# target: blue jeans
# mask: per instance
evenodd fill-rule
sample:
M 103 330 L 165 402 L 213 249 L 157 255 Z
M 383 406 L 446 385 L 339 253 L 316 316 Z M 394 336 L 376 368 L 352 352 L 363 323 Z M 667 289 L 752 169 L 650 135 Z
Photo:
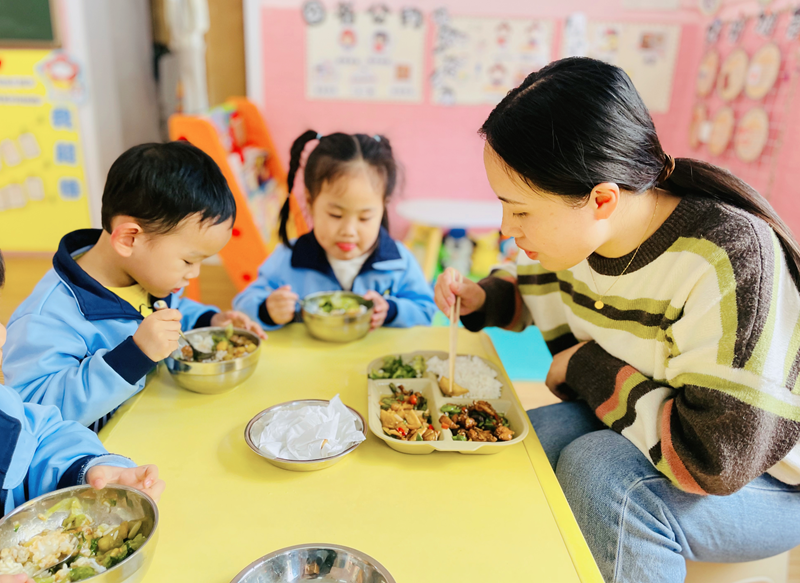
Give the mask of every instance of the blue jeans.
M 722 563 L 752 561 L 780 554 L 800 544 L 800 487 L 789 486 L 765 474 L 730 496 L 700 496 L 686 493 L 673 486 L 628 439 L 607 428 L 583 401 L 572 401 L 530 410 L 528 414 L 606 583 L 676 583 L 684 581 L 686 572 L 685 560 Z

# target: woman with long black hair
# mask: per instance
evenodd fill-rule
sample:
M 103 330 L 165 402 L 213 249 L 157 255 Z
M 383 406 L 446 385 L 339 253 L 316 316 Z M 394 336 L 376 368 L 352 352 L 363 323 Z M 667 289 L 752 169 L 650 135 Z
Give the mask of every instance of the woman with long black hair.
M 800 544 L 800 248 L 787 227 L 758 193 L 728 172 L 707 163 L 669 156 L 662 148 L 648 112 L 628 76 L 621 69 L 592 59 L 572 58 L 555 62 L 530 76 L 495 108 L 480 130 L 486 141 L 484 161 L 489 182 L 503 205 L 503 233 L 514 237 L 522 252 L 515 267 L 498 270 L 479 283 L 456 283 L 450 271 L 441 276 L 434 291 L 438 306 L 446 313 L 460 295 L 462 323 L 472 331 L 493 325 L 518 330 L 532 323 L 539 327 L 554 357 L 546 384 L 564 403 L 529 411 L 530 418 L 606 582 L 677 582 L 685 579 L 685 559 L 716 562 L 749 561 L 774 555 Z

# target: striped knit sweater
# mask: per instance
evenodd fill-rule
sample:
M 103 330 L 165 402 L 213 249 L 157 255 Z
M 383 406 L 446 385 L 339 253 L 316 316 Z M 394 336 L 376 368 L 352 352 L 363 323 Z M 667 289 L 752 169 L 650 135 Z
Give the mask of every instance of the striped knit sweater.
M 551 273 L 521 253 L 517 266 L 501 268 L 479 284 L 488 292 L 484 309 L 461 319 L 469 330 L 495 325 L 520 330 L 531 323 L 538 326 L 553 354 L 583 341 L 589 341 L 572 356 L 567 369 L 567 383 L 607 426 L 625 436 L 644 453 L 656 468 L 682 490 L 697 494 L 731 494 L 765 472 L 787 484 L 800 484 L 800 295 L 790 276 L 779 241 L 766 222 L 733 207 L 694 197 L 685 197 L 654 235 L 644 242 L 634 260 L 599 310 L 593 305 L 599 297 L 590 269 L 600 290 L 607 290 L 631 259 L 631 255 L 612 259 L 594 255 L 571 269 Z

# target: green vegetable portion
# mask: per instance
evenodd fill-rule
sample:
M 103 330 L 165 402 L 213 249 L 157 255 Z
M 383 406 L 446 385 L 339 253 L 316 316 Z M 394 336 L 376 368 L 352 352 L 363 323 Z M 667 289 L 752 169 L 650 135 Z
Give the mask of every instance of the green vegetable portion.
M 401 356 L 394 357 L 390 356 L 385 358 L 384 362 L 381 368 L 377 370 L 370 371 L 369 378 L 374 380 L 383 379 L 417 378 L 421 378 L 427 370 L 425 359 L 421 356 L 415 356 L 410 363 L 404 363 Z
M 359 311 L 361 303 L 356 298 L 349 296 L 345 296 L 341 294 L 333 294 L 321 300 L 318 304 L 319 311 L 324 312 L 328 314 L 336 312 L 344 312 Z

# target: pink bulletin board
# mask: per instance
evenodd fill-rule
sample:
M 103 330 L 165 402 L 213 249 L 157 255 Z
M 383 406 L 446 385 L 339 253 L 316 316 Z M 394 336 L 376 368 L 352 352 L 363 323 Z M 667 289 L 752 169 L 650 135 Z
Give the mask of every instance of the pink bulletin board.
M 425 88 L 423 102 L 416 104 L 307 100 L 305 88 L 305 24 L 300 10 L 301 2 L 288 0 L 246 0 L 245 9 L 248 79 L 248 97 L 259 106 L 265 119 L 272 129 L 278 152 L 286 159 L 292 141 L 309 127 L 324 134 L 335 131 L 379 133 L 390 137 L 397 158 L 405 169 L 405 186 L 397 198 L 449 197 L 476 200 L 493 200 L 494 196 L 485 178 L 482 162 L 482 141 L 476 132 L 491 110 L 491 106 L 440 106 L 431 104 L 429 87 Z M 704 20 L 693 1 L 683 0 L 679 10 L 666 12 L 627 11 L 618 0 L 567 1 L 547 6 L 537 5 L 534 12 L 531 3 L 520 0 L 499 0 L 490 6 L 478 0 L 465 0 L 448 6 L 452 15 L 548 19 L 554 21 L 553 56 L 560 57 L 564 19 L 573 12 L 584 12 L 590 20 L 613 20 L 621 22 L 674 23 L 682 26 L 670 111 L 653 117 L 666 150 L 677 157 L 689 154 L 687 136 L 694 96 L 694 78 L 703 48 Z M 422 0 L 415 5 L 430 19 L 432 12 L 443 4 Z M 407 226 L 393 213 L 390 221 L 395 236 L 401 236 Z M 426 78 L 430 77 L 432 59 L 429 48 L 426 52 Z M 393 10 L 401 8 L 401 2 L 390 0 L 385 3 Z M 433 26 L 428 25 L 428 46 L 432 44 Z M 368 6 L 355 2 L 356 11 Z M 330 12 L 336 3 L 325 1 Z

